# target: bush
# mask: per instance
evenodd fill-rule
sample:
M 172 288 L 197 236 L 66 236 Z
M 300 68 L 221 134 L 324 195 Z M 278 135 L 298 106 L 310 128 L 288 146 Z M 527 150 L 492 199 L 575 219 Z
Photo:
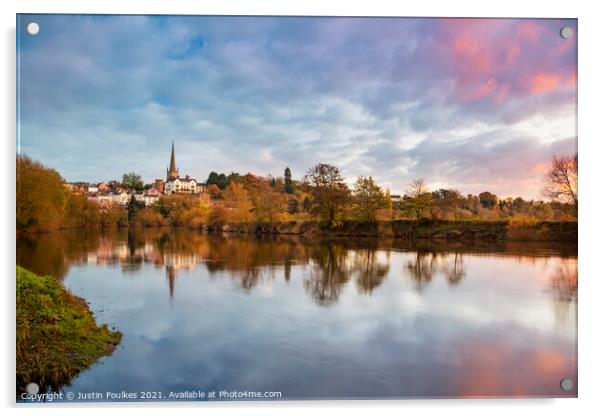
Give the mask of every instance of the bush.
M 120 227 L 127 227 L 128 225 L 127 211 L 125 208 L 118 206 L 113 206 L 105 211 L 101 213 L 100 220 L 100 226 L 104 228 L 113 227 L 115 226 Z
M 66 212 L 62 226 L 67 228 L 76 227 L 98 227 L 101 223 L 101 214 L 99 206 L 94 203 L 87 200 L 87 198 L 82 195 L 72 194 L 67 197 Z
M 212 227 L 219 228 L 226 224 L 228 218 L 227 211 L 224 207 L 220 206 L 213 206 L 209 212 L 208 219 L 208 224 Z
M 208 223 L 209 210 L 207 208 L 195 207 L 187 212 L 184 218 L 184 224 L 192 228 L 201 228 Z
M 162 226 L 168 225 L 167 221 L 160 213 L 155 210 L 151 208 L 144 208 L 136 213 L 133 222 L 140 225 L 145 227 Z

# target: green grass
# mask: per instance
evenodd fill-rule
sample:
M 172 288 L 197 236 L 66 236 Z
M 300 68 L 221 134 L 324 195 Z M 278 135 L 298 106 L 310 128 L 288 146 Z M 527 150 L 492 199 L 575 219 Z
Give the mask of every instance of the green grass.
M 65 289 L 57 279 L 49 276 L 39 276 L 17 265 L 16 270 L 16 375 L 17 393 L 22 392 L 27 383 L 34 382 L 40 386 L 40 393 L 49 390 L 57 391 L 63 386 L 68 385 L 73 377 L 91 365 L 102 356 L 111 354 L 120 341 L 122 333 L 108 329 L 106 325 L 97 326 L 92 314 L 84 300 L 75 296 Z

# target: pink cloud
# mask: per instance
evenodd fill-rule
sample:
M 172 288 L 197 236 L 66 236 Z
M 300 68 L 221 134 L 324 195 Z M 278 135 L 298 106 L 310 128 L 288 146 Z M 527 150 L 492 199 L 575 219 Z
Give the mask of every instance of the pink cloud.
M 572 74 L 568 76 L 564 76 L 560 74 L 549 72 L 550 73 L 542 72 L 537 72 L 529 77 L 529 91 L 533 94 L 539 94 L 557 90 L 569 86 L 574 86 L 576 81 L 576 75 Z
M 551 91 L 557 89 L 561 84 L 561 79 L 559 75 L 550 73 L 538 73 L 532 76 L 531 81 L 530 91 L 533 93 L 539 93 Z
M 535 45 L 539 44 L 542 34 L 544 31 L 543 27 L 536 23 L 531 21 L 524 21 L 519 24 L 516 29 L 516 40 L 530 43 L 531 45 Z
M 442 66 L 447 64 L 449 75 L 456 80 L 454 94 L 461 102 L 472 102 L 486 99 L 498 103 L 504 101 L 508 96 L 546 93 L 575 84 L 575 67 L 561 57 L 575 45 L 575 36 L 566 41 L 553 31 L 555 23 L 547 21 L 521 21 L 501 19 L 443 19 L 440 25 L 440 34 L 442 47 L 447 53 L 440 56 Z

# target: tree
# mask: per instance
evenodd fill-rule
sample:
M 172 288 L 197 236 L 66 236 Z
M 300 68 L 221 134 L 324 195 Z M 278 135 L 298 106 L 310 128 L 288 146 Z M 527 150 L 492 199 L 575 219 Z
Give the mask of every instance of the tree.
M 437 191 L 432 192 L 433 202 L 436 206 L 447 211 L 451 211 L 456 221 L 458 218 L 458 209 L 460 208 L 462 197 L 460 192 L 456 189 L 446 189 L 442 188 Z
M 67 199 L 63 224 L 66 227 L 86 227 L 101 225 L 101 214 L 98 204 L 90 203 L 85 196 L 77 194 L 72 194 Z
M 145 203 L 142 201 L 137 201 L 135 198 L 135 194 L 132 193 L 130 200 L 127 206 L 128 216 L 128 221 L 132 222 L 132 220 L 135 216 L 137 212 L 145 208 Z
M 224 201 L 225 207 L 230 211 L 233 222 L 238 222 L 245 223 L 251 221 L 253 207 L 247 190 L 240 184 L 236 181 L 232 181 L 228 186 L 224 192 Z
M 115 191 L 121 188 L 122 188 L 122 184 L 118 181 L 116 180 L 112 180 L 108 182 L 107 185 L 110 190 Z
M 259 178 L 249 173 L 243 177 L 242 181 L 247 191 L 253 207 L 252 209 L 258 223 L 274 222 L 279 220 L 279 215 L 286 209 L 284 196 L 271 187 L 271 181 L 263 178 Z
M 576 213 L 578 206 L 578 160 L 577 153 L 572 156 L 554 156 L 551 167 L 547 174 L 542 193 L 554 201 L 564 202 L 573 205 Z
M 309 197 L 307 195 L 303 200 L 302 206 L 304 211 L 307 212 L 309 212 L 311 205 L 311 201 Z
M 495 195 L 490 192 L 486 191 L 484 192 L 483 192 L 478 195 L 479 201 L 481 204 L 483 208 L 491 208 L 498 204 L 497 203 L 498 199 L 496 195 Z
M 404 202 L 402 205 L 402 210 L 406 212 L 414 215 L 416 219 L 421 219 L 425 211 L 429 209 L 431 205 L 432 195 L 427 188 L 424 179 L 421 178 L 415 179 L 410 182 L 410 186 L 404 197 Z
M 16 163 L 17 168 L 16 177 L 16 228 L 20 231 L 46 231 L 60 227 L 65 211 L 66 204 L 69 197 L 68 193 L 63 184 L 63 179 L 58 172 L 30 159 L 26 156 L 18 156 Z
M 447 197 L 445 198 L 446 202 L 452 209 L 454 216 L 454 220 L 458 220 L 458 208 L 459 208 L 462 196 L 459 190 L 455 189 L 451 189 L 447 190 Z
M 215 184 L 209 184 L 206 190 L 209 195 L 211 198 L 212 199 L 219 199 L 221 196 L 221 192 L 219 186 Z
M 213 184 L 219 187 L 220 190 L 224 190 L 228 186 L 231 181 L 236 179 L 240 177 L 239 173 L 232 172 L 227 176 L 223 173 L 218 174 L 217 172 L 211 171 L 206 182 L 207 185 L 211 185 Z
M 290 199 L 288 203 L 288 210 L 289 214 L 297 214 L 299 209 L 299 201 L 296 199 Z
M 122 186 L 127 189 L 133 189 L 138 191 L 143 190 L 144 186 L 141 176 L 133 172 L 123 174 L 122 179 Z
M 329 226 L 338 226 L 342 218 L 343 213 L 350 199 L 351 192 L 345 183 L 340 171 L 337 167 L 326 164 L 319 164 L 308 170 L 305 179 L 311 191 L 316 210 L 318 211 L 322 220 Z
M 387 207 L 387 202 L 385 194 L 379 186 L 374 181 L 371 177 L 366 177 L 360 176 L 356 181 L 353 194 L 357 212 L 357 218 L 363 221 L 375 222 L 378 210 Z
M 390 191 L 388 188 L 385 193 L 385 198 L 387 213 L 389 218 L 392 219 L 393 219 L 393 200 L 391 196 Z
M 224 182 L 226 178 L 224 174 L 219 175 L 217 172 L 211 171 L 206 182 L 207 185 L 215 185 L 221 188 L 221 186 Z
M 286 167 L 284 173 L 284 189 L 286 193 L 291 194 L 294 192 L 294 188 L 291 173 L 290 167 Z
M 163 217 L 167 219 L 171 225 L 181 225 L 184 221 L 187 212 L 195 207 L 195 199 L 189 195 L 177 194 L 173 194 L 171 195 L 167 195 L 161 196 L 157 202 L 153 205 L 153 209 L 160 213 Z

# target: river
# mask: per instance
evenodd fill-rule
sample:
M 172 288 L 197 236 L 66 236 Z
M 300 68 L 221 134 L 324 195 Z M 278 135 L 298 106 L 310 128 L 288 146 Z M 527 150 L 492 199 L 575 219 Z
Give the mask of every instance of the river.
M 39 274 L 49 274 L 61 279 L 69 290 L 88 301 L 98 323 L 106 323 L 124 333 L 122 341 L 113 354 L 102 358 L 63 388 L 63 393 L 103 393 L 95 399 L 125 399 L 143 400 L 145 391 L 152 393 L 151 399 L 249 399 L 257 392 L 270 399 L 485 397 L 575 397 L 577 393 L 577 250 L 575 246 L 518 243 L 475 245 L 364 239 L 323 239 L 288 236 L 208 235 L 183 230 L 153 229 L 109 231 L 72 231 L 39 235 L 17 240 L 17 263 Z M 558 386 L 563 377 L 575 380 L 573 388 L 565 392 Z

